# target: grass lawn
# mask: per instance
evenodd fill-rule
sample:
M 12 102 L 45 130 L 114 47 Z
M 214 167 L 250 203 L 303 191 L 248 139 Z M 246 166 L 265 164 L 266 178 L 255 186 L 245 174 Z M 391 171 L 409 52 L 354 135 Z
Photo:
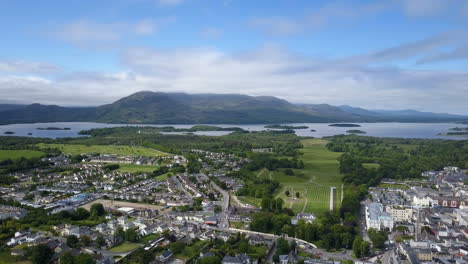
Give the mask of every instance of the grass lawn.
M 186 245 L 182 251 L 178 254 L 176 254 L 177 259 L 178 258 L 185 259 L 185 260 L 195 256 L 199 254 L 200 250 L 210 242 L 204 241 L 197 241 L 192 244 Z
M 119 164 L 120 167 L 119 167 L 118 171 L 123 172 L 152 172 L 158 168 L 160 166 L 145 165 L 127 164 Z
M 378 184 L 377 188 L 390 188 L 401 189 L 405 190 L 410 188 L 406 185 L 398 184 L 393 184 L 383 183 L 379 185 Z
M 299 157 L 304 161 L 305 169 L 294 169 L 295 176 L 288 176 L 281 170 L 273 172 L 263 172 L 260 177 L 267 177 L 278 180 L 281 184 L 280 189 L 276 192 L 276 197 L 280 197 L 285 200 L 285 207 L 291 208 L 296 212 L 323 212 L 329 210 L 330 194 L 330 187 L 336 187 L 334 198 L 334 204 L 335 208 L 339 208 L 341 203 L 341 193 L 342 177 L 339 171 L 339 163 L 337 159 L 342 153 L 332 152 L 325 147 L 328 141 L 321 139 L 305 139 L 301 141 L 304 146 L 300 151 L 305 154 Z M 298 199 L 294 198 L 297 191 L 300 195 Z M 285 190 L 289 190 L 290 196 L 285 195 Z
M 139 244 L 127 242 L 125 242 L 117 246 L 110 249 L 109 251 L 114 252 L 119 252 L 117 253 L 124 252 L 128 252 L 138 248 L 142 245 Z
M 372 163 L 363 163 L 363 166 L 366 168 L 371 169 L 373 168 L 378 169 L 380 166 L 380 164 Z
M 258 198 L 246 196 L 238 196 L 238 199 L 243 203 L 252 205 L 258 207 L 260 207 L 262 198 Z
M 109 154 L 113 154 L 127 156 L 135 156 L 135 155 L 148 157 L 157 156 L 166 156 L 167 154 L 154 149 L 136 146 L 128 146 L 120 145 L 122 146 L 110 145 L 84 145 L 62 144 L 47 144 L 39 143 L 39 148 L 56 148 L 67 154 L 75 155 L 82 154 L 92 153 Z
M 44 152 L 33 150 L 0 150 L 0 161 L 8 159 L 14 160 L 22 157 L 27 158 L 38 158 L 45 154 Z
M 0 264 L 14 264 L 12 263 L 19 264 L 29 264 L 33 262 L 29 261 L 18 261 L 16 257 L 11 255 L 9 252 L 5 251 L 0 253 Z
M 143 237 L 139 239 L 138 243 L 142 244 L 146 244 L 150 242 L 151 241 L 158 239 L 160 236 L 161 235 L 154 234 L 150 234 L 148 235 Z

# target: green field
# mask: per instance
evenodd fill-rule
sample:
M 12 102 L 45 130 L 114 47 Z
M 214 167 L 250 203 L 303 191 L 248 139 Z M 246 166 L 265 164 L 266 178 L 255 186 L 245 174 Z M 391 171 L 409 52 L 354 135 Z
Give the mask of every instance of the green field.
M 167 154 L 154 149 L 136 146 L 130 146 L 108 145 L 83 145 L 61 144 L 45 144 L 41 143 L 37 145 L 41 148 L 56 148 L 66 154 L 76 155 L 81 154 L 95 153 L 106 154 L 113 154 L 125 156 L 135 156 L 135 155 L 148 157 L 157 156 L 166 156 Z
M 378 185 L 377 188 L 388 188 L 401 189 L 405 190 L 410 188 L 407 185 L 397 184 L 381 183 L 383 184 Z
M 139 244 L 127 242 L 125 242 L 117 246 L 110 249 L 109 251 L 114 252 L 119 252 L 117 253 L 124 252 L 128 252 L 138 248 L 142 245 Z
M 139 239 L 138 243 L 142 244 L 146 244 L 150 242 L 151 241 L 158 239 L 160 236 L 161 235 L 154 234 L 150 234 L 148 235 L 143 237 Z
M 22 157 L 27 158 L 36 158 L 40 157 L 45 154 L 44 152 L 32 150 L 0 150 L 0 161 L 8 159 L 14 160 Z
M 306 139 L 301 141 L 304 146 L 300 151 L 305 154 L 301 156 L 305 166 L 305 169 L 294 169 L 295 176 L 291 176 L 285 175 L 282 170 L 273 172 L 265 171 L 259 177 L 267 177 L 281 181 L 281 188 L 276 192 L 276 197 L 280 197 L 285 200 L 285 207 L 291 208 L 296 212 L 323 212 L 329 210 L 330 194 L 330 187 L 336 187 L 334 199 L 334 204 L 335 208 L 339 208 L 341 201 L 341 193 L 342 177 L 339 172 L 339 163 L 337 159 L 342 153 L 331 152 L 325 146 L 328 141 L 320 139 Z M 299 199 L 294 198 L 296 191 L 300 193 Z M 286 198 L 285 191 L 289 190 L 290 196 Z
M 123 172 L 152 172 L 158 168 L 160 166 L 145 165 L 127 164 L 119 164 L 120 167 L 119 167 L 118 171 Z
M 368 169 L 378 169 L 380 166 L 380 164 L 372 163 L 363 163 L 363 166 Z

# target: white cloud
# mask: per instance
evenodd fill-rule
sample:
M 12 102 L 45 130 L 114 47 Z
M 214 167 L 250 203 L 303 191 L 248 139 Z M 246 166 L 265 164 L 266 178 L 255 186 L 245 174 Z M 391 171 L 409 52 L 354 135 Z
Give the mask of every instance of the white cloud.
M 410 16 L 430 16 L 439 15 L 443 13 L 448 9 L 450 4 L 452 4 L 453 0 L 399 0 L 400 3 L 405 13 Z M 458 1 L 462 2 L 463 0 Z
M 271 35 L 292 35 L 317 30 L 327 25 L 338 21 L 342 23 L 348 23 L 362 18 L 367 16 L 376 14 L 390 6 L 388 2 L 382 1 L 378 1 L 370 3 L 361 4 L 356 3 L 352 5 L 341 2 L 331 2 L 331 1 L 323 6 L 305 13 L 301 16 L 295 17 L 271 16 L 273 17 L 258 17 L 254 18 L 249 22 L 252 26 L 261 30 Z
M 80 20 L 69 23 L 62 26 L 54 33 L 61 39 L 76 45 L 84 46 L 89 45 L 114 43 L 126 37 L 150 35 L 154 33 L 164 26 L 175 21 L 175 17 L 165 17 L 157 19 L 144 19 L 139 21 L 122 23 L 123 22 L 113 23 L 99 23 L 87 20 Z
M 49 73 L 54 73 L 60 71 L 61 67 L 53 64 L 42 62 L 29 61 L 19 60 L 0 60 L 0 73 L 34 73 L 38 74 Z
M 276 47 L 267 47 L 242 53 L 226 53 L 218 50 L 206 49 L 187 49 L 161 50 L 134 48 L 123 53 L 121 61 L 129 69 L 123 72 L 109 73 L 72 73 L 52 79 L 16 77 L 12 78 L 0 77 L 0 94 L 7 95 L 4 99 L 14 101 L 26 98 L 36 102 L 66 105 L 97 105 L 111 102 L 135 92 L 143 90 L 171 92 L 206 93 L 237 93 L 253 95 L 272 95 L 295 102 L 312 103 L 348 104 L 371 108 L 414 108 L 420 110 L 438 111 L 468 114 L 466 86 L 468 79 L 468 72 L 444 71 L 405 70 L 399 68 L 358 64 L 351 67 L 342 67 L 341 62 L 348 59 L 329 60 L 307 56 Z

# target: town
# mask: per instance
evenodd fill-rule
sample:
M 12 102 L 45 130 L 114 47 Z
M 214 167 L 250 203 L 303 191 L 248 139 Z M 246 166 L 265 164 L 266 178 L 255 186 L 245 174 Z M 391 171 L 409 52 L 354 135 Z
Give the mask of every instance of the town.
M 211 263 L 234 264 L 275 263 L 283 264 L 390 263 L 468 263 L 468 191 L 466 170 L 447 165 L 442 171 L 421 171 L 418 179 L 382 179 L 379 185 L 369 188 L 361 202 L 357 221 L 359 234 L 348 243 L 344 238 L 334 250 L 334 242 L 317 244 L 306 234 L 319 227 L 319 223 L 339 212 L 334 206 L 334 200 L 343 200 L 343 187 L 339 193 L 334 186 L 324 198 L 330 200 L 328 212 L 317 214 L 303 209 L 296 213 L 290 208 L 301 199 L 298 191 L 287 209 L 282 198 L 271 199 L 269 195 L 259 194 L 264 197 L 260 204 L 250 203 L 241 197 L 242 193 L 254 188 L 246 178 L 240 177 L 242 169 L 259 161 L 242 155 L 196 149 L 188 149 L 179 154 L 165 153 L 152 157 L 109 154 L 82 153 L 78 155 L 61 154 L 40 158 L 41 166 L 12 172 L 7 176 L 15 180 L 15 184 L 0 186 L 1 199 L 0 214 L 2 225 L 2 237 L 7 253 L 18 261 L 30 259 L 35 263 Z M 276 214 L 267 225 L 273 226 L 262 228 L 263 220 L 259 220 L 267 212 Z M 295 161 L 292 165 L 287 162 L 281 166 L 304 166 Z M 274 185 L 274 181 L 265 181 L 266 186 Z M 258 195 L 258 190 L 253 189 L 254 196 Z

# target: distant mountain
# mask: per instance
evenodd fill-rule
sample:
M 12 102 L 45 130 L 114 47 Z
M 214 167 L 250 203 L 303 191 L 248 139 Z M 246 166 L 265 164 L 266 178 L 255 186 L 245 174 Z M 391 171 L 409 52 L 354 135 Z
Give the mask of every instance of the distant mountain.
M 26 105 L 14 104 L 0 104 L 0 112 L 8 110 L 11 110 L 18 109 L 26 107 Z
M 92 121 L 96 109 L 92 107 L 86 108 L 71 108 L 52 105 L 31 104 L 23 107 L 15 108 L 0 112 L 0 124 L 25 123 L 48 122 L 60 122 L 83 121 Z
M 386 122 L 390 121 L 411 122 L 426 122 L 467 121 L 468 117 L 455 115 L 445 114 L 428 113 L 411 110 L 392 111 L 386 110 L 370 110 L 349 106 L 334 106 L 326 104 L 293 104 L 285 100 L 270 96 L 252 96 L 233 94 L 196 94 L 149 92 L 138 92 L 113 103 L 96 107 L 76 108 L 37 104 L 27 105 L 0 105 L 0 124 L 46 122 L 63 122 L 82 121 L 112 123 L 147 124 L 216 124 L 291 123 L 314 122 Z
M 310 111 L 305 107 L 295 105 L 281 99 L 274 97 L 260 96 L 256 97 L 243 95 L 229 94 L 225 95 L 215 94 L 193 94 L 171 93 L 139 92 L 130 96 L 121 99 L 111 104 L 98 107 L 96 113 L 96 120 L 102 122 L 114 122 L 119 121 L 125 123 L 163 123 L 167 124 L 186 123 L 229 123 L 233 124 L 250 123 L 272 123 L 295 122 L 325 122 L 331 119 L 338 120 L 338 119 L 326 117 L 325 114 L 319 111 L 315 112 Z
M 410 109 L 404 110 L 389 110 L 375 109 L 367 110 L 362 108 L 349 106 L 347 105 L 338 106 L 340 109 L 347 112 L 359 115 L 372 117 L 377 119 L 381 121 L 390 121 L 413 122 L 435 122 L 454 121 L 467 120 L 468 118 L 467 116 L 458 115 L 443 113 L 423 112 Z
M 362 108 L 349 106 L 350 105 L 340 105 L 342 106 L 338 106 L 338 108 L 345 112 L 352 113 L 357 115 L 366 116 L 376 117 L 381 116 L 379 113 L 368 110 Z

